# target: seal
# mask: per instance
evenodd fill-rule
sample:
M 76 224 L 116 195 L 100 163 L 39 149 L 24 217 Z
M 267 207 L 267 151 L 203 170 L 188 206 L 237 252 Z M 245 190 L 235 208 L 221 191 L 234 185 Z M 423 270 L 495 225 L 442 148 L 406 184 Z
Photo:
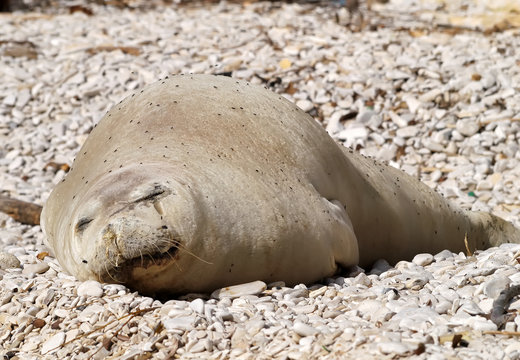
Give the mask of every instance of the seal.
M 41 216 L 47 243 L 64 269 L 78 278 L 121 283 L 144 294 L 206 292 L 225 286 L 256 280 L 271 281 L 283 280 L 289 285 L 312 282 L 334 274 L 339 268 L 359 264 L 365 267 L 381 257 L 393 262 L 412 258 L 417 253 L 444 250 L 465 251 L 465 235 L 470 249 L 482 249 L 509 241 L 520 242 L 520 232 L 509 223 L 490 214 L 467 212 L 453 205 L 419 181 L 394 168 L 365 157 L 334 142 L 314 119 L 281 96 L 261 87 L 227 77 L 207 75 L 181 75 L 166 78 L 128 97 L 110 110 L 93 130 L 79 152 L 68 174 L 49 196 Z

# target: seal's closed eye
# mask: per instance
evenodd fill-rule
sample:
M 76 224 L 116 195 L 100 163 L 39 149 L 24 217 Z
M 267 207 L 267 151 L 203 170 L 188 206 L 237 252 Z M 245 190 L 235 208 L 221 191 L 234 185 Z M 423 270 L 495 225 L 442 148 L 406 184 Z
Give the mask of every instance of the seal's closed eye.
M 142 197 L 141 197 L 134 201 L 134 203 L 136 203 L 146 201 L 156 200 L 163 197 L 169 195 L 170 191 L 159 184 L 154 184 L 154 188 L 149 192 Z
M 92 218 L 81 218 L 76 224 L 75 228 L 76 232 L 83 232 L 87 227 L 93 220 Z

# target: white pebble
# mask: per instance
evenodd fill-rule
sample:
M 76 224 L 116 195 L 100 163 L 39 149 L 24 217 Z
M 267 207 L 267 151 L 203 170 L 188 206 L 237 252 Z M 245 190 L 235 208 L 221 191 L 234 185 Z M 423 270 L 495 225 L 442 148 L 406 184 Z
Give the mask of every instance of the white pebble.
M 38 263 L 24 265 L 22 272 L 24 274 L 41 274 L 49 270 L 49 266 L 47 263 L 43 262 L 36 262 Z
M 187 316 L 189 317 L 180 317 L 163 320 L 163 324 L 166 330 L 170 331 L 175 330 L 190 330 L 194 328 L 197 320 L 196 317 L 192 316 Z
M 41 353 L 42 355 L 46 355 L 57 350 L 61 347 L 65 341 L 65 332 L 58 332 L 58 333 L 54 335 L 46 341 L 43 344 L 41 348 Z
M 405 355 L 409 350 L 409 348 L 405 345 L 401 343 L 395 342 L 379 342 L 381 343 L 377 343 L 377 349 L 382 353 L 386 355 L 387 354 L 400 355 Z
M 434 258 L 433 255 L 426 253 L 420 253 L 422 254 L 418 254 L 413 258 L 412 262 L 420 266 L 425 266 L 429 265 L 433 262 Z
M 311 111 L 314 107 L 313 103 L 311 101 L 304 99 L 302 100 L 298 100 L 296 103 L 296 104 L 299 108 L 305 112 L 307 112 Z
M 103 290 L 102 286 L 98 281 L 92 280 L 87 280 L 79 285 L 77 289 L 77 293 L 79 297 L 80 296 L 101 297 L 103 294 Z
M 202 314 L 204 313 L 204 309 L 205 303 L 204 305 L 204 300 L 198 298 L 192 301 L 191 300 L 189 307 L 194 311 L 197 313 Z
M 248 295 L 256 295 L 262 293 L 267 287 L 265 283 L 261 281 L 253 281 L 255 282 L 246 283 L 219 289 L 213 292 L 211 296 L 213 298 L 221 299 L 226 297 L 231 298 L 235 298 Z
M 0 269 L 19 268 L 21 266 L 20 262 L 17 257 L 9 253 L 4 252 L 0 252 Z
M 313 327 L 298 321 L 294 323 L 293 327 L 293 331 L 297 333 L 299 335 L 303 337 L 314 335 L 318 333 L 319 333 L 319 331 Z

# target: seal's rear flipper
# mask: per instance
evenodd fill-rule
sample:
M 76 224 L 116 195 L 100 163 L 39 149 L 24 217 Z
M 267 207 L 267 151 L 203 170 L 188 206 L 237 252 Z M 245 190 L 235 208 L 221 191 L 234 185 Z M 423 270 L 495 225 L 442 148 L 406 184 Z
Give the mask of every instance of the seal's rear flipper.
M 490 247 L 499 246 L 505 243 L 520 243 L 520 229 L 516 228 L 513 224 L 497 216 L 484 212 L 467 212 L 467 215 L 471 223 L 471 230 L 467 235 L 470 250 L 481 249 L 486 249 Z

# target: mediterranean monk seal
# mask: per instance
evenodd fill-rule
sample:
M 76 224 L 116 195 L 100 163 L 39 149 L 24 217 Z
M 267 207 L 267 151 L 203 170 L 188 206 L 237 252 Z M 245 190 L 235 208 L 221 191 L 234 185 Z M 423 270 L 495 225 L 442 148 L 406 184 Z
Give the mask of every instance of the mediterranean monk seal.
M 481 249 L 507 242 L 520 242 L 520 233 L 511 223 L 489 214 L 463 211 L 411 176 L 338 145 L 313 118 L 279 95 L 261 87 L 227 77 L 207 75 L 182 75 L 166 78 L 128 97 L 111 109 L 95 127 L 80 150 L 69 173 L 50 195 L 42 213 L 42 224 L 47 243 L 64 269 L 78 278 L 121 283 L 144 294 L 206 292 L 225 286 L 256 280 L 271 281 L 284 280 L 286 284 L 309 283 L 334 274 L 338 268 L 359 264 L 365 267 L 381 257 L 393 262 L 412 258 L 418 252 L 463 251 L 465 234 L 470 249 Z

